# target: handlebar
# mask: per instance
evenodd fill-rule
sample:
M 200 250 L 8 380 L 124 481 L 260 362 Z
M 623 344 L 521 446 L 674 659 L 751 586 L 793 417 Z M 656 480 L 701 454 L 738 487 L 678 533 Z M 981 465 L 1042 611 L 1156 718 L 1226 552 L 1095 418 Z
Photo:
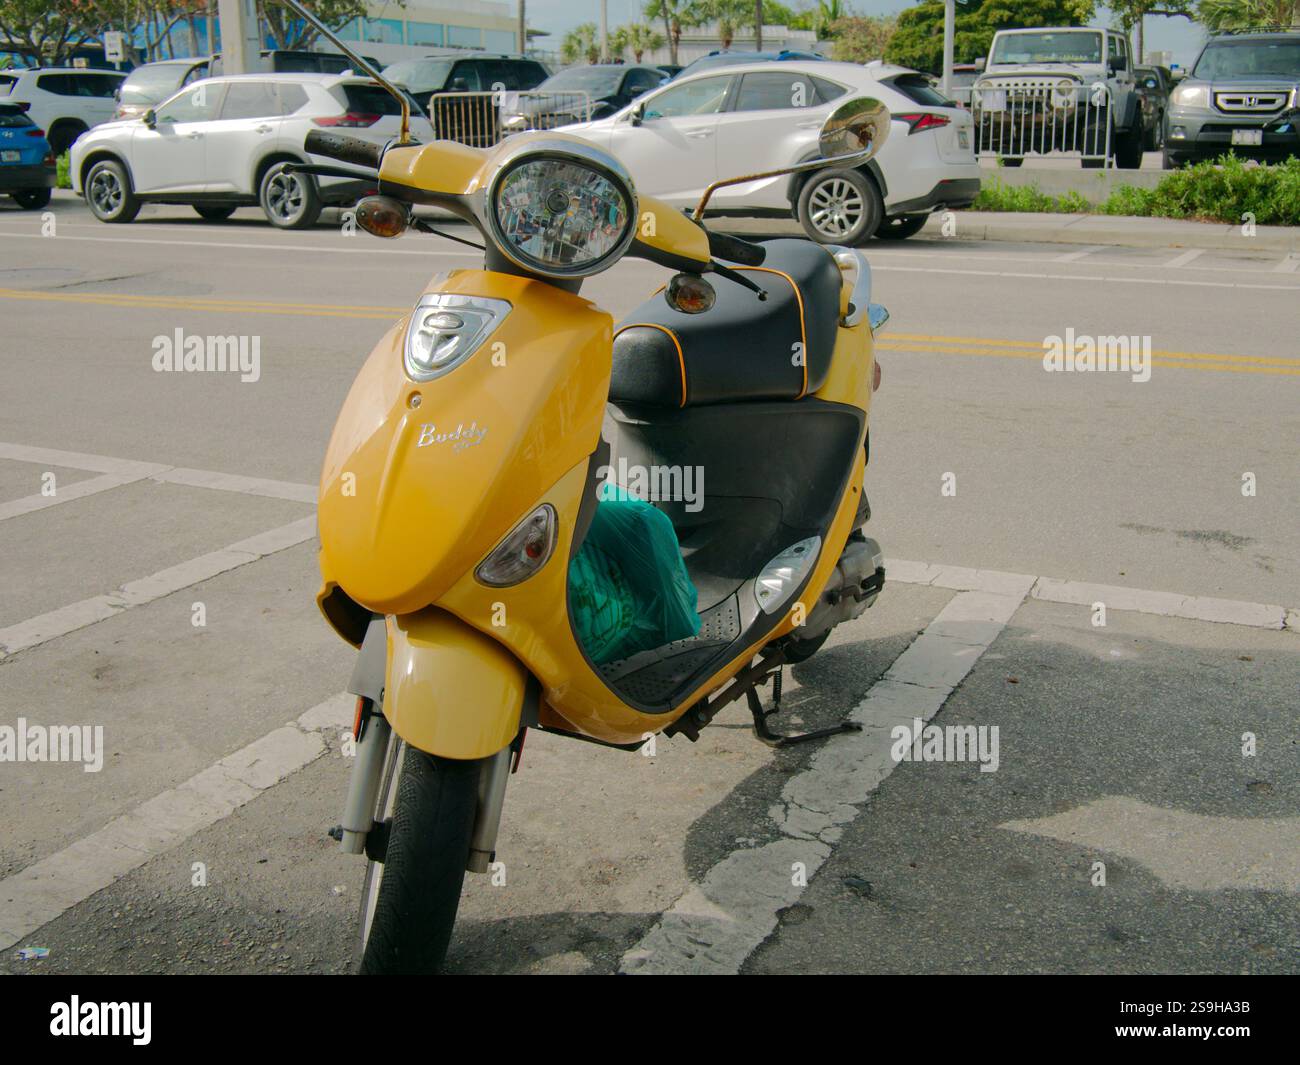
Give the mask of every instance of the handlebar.
M 765 261 L 766 249 L 761 245 L 749 242 L 737 237 L 709 231 L 708 236 L 710 254 L 720 258 L 746 266 L 759 266 Z
M 305 137 L 304 148 L 308 153 L 327 157 L 378 171 L 384 147 L 359 138 L 317 130 L 312 130 Z

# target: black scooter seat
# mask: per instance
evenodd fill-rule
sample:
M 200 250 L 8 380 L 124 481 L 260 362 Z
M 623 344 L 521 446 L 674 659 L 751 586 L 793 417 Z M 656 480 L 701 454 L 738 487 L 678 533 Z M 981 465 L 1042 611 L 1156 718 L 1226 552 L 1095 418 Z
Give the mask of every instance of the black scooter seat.
M 693 316 L 673 309 L 661 292 L 634 310 L 615 330 L 610 400 L 619 404 L 685 407 L 753 400 L 797 400 L 822 386 L 831 365 L 840 314 L 841 273 L 828 249 L 807 240 L 779 239 L 762 242 L 768 252 L 762 267 L 737 267 L 769 293 L 764 302 L 753 292 L 719 275 L 708 275 L 717 295 L 713 309 Z

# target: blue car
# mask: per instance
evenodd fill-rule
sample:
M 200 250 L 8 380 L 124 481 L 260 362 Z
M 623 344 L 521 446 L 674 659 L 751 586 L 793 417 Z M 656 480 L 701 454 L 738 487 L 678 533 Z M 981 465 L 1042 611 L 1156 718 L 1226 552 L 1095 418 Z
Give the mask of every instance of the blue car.
M 0 102 L 0 194 L 8 194 L 21 208 L 30 210 L 44 208 L 49 204 L 56 181 L 56 164 L 54 155 L 44 133 L 27 115 L 25 105 Z

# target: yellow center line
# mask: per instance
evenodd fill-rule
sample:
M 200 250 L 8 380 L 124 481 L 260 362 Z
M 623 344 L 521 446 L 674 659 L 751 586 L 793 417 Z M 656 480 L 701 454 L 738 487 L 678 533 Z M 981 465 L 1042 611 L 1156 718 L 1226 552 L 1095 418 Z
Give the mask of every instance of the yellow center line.
M 18 289 L 0 288 L 0 298 L 22 300 L 68 302 L 94 305 L 206 311 L 227 311 L 304 316 L 320 316 L 391 320 L 406 313 L 408 309 L 334 304 L 295 303 L 234 299 L 213 299 L 185 297 L 150 296 L 104 293 L 60 293 Z
M 1300 360 L 1258 360 L 1281 365 L 1243 365 L 1239 363 L 1192 361 L 1164 356 L 1157 356 L 1153 353 L 1151 360 L 1152 366 L 1183 368 L 1207 371 L 1266 374 L 1286 376 L 1300 376 Z M 1042 352 L 1029 352 L 992 349 L 935 348 L 921 345 L 895 345 L 882 341 L 876 347 L 883 351 L 907 351 L 933 354 L 1042 360 Z M 1221 358 L 1253 358 L 1238 356 L 1221 356 Z
M 891 346 L 900 341 L 913 345 L 899 350 L 929 350 L 928 345 L 938 344 L 947 345 L 979 346 L 984 348 L 1007 347 L 1032 349 L 1041 355 L 1044 342 L 968 337 L 938 336 L 915 334 L 891 333 L 878 346 Z M 1184 359 L 1206 359 L 1216 361 L 1243 361 L 1286 366 L 1300 366 L 1300 359 L 1288 358 L 1268 358 L 1255 356 L 1219 353 L 1205 353 L 1152 349 L 1151 355 Z
M 90 305 L 206 312 L 246 313 L 391 321 L 409 312 L 407 308 L 234 299 L 216 299 L 105 293 L 69 293 L 0 288 L 0 299 L 64 302 Z M 879 350 L 965 356 L 1042 359 L 1043 342 L 974 337 L 892 333 L 877 344 Z M 1300 359 L 1293 359 L 1232 354 L 1152 350 L 1152 365 L 1212 371 L 1300 376 Z

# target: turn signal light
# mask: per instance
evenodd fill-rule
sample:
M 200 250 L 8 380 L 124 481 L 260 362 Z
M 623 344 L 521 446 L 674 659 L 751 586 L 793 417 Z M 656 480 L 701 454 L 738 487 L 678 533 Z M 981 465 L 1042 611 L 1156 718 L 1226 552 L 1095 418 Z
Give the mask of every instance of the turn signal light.
M 357 224 L 367 232 L 379 237 L 392 238 L 400 236 L 407 228 L 409 221 L 409 214 L 405 205 L 396 199 L 385 196 L 371 196 L 358 201 L 354 213 Z
M 685 273 L 678 273 L 671 278 L 665 291 L 665 298 L 669 305 L 680 312 L 688 314 L 698 314 L 709 310 L 714 306 L 716 295 L 712 285 L 705 279 L 697 275 Z
M 481 583 L 494 587 L 506 587 L 518 584 L 540 570 L 550 558 L 556 543 L 556 513 L 548 503 L 537 508 L 512 530 L 501 543 L 476 570 L 475 576 Z

